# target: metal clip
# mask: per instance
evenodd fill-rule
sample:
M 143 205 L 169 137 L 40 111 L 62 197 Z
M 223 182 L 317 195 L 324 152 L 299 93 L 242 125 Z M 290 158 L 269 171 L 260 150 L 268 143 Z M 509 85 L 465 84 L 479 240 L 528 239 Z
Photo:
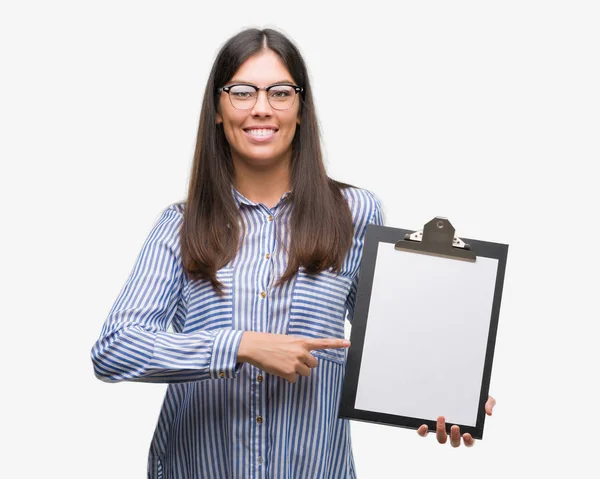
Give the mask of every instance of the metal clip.
M 436 217 L 425 225 L 423 229 L 410 234 L 406 234 L 404 240 L 396 242 L 395 249 L 421 253 L 470 261 L 476 261 L 476 256 L 470 249 L 470 245 L 466 243 L 454 235 L 455 229 L 446 217 Z

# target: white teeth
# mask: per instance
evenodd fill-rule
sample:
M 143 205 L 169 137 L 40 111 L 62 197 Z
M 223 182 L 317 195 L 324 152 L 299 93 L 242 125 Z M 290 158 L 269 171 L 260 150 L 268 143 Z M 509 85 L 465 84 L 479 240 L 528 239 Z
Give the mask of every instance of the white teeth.
M 268 136 L 274 133 L 277 130 L 267 129 L 248 129 L 250 130 L 246 130 L 249 134 L 257 136 Z

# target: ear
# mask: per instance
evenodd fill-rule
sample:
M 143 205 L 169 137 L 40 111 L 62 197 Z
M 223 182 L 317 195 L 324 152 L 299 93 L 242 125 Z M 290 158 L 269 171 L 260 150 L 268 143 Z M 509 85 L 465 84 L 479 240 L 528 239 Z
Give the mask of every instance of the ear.
M 223 121 L 221 114 L 218 112 L 217 111 L 216 118 L 216 124 L 221 124 Z

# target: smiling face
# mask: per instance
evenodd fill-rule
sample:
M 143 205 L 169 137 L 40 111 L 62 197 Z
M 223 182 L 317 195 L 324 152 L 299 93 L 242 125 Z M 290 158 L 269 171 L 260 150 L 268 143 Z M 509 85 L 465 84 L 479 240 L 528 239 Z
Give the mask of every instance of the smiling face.
M 233 107 L 227 92 L 221 92 L 218 105 L 217 123 L 222 124 L 226 138 L 230 146 L 234 165 L 244 162 L 251 166 L 267 167 L 284 162 L 290 163 L 292 150 L 291 145 L 299 120 L 300 98 L 296 98 L 293 105 L 288 110 L 276 110 L 268 103 L 266 91 L 260 90 L 254 107 L 247 110 L 240 110 Z M 271 50 L 264 50 L 247 59 L 229 81 L 227 85 L 238 83 L 251 84 L 260 87 L 266 87 L 278 83 L 296 84 L 294 80 L 282 62 L 279 56 Z

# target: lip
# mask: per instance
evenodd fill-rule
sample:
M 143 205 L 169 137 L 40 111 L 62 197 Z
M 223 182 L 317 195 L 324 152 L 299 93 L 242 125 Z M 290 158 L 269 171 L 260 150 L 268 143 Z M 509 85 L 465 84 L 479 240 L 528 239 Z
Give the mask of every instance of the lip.
M 244 133 L 250 140 L 254 142 L 259 143 L 267 142 L 271 140 L 275 137 L 279 130 L 278 128 L 272 125 L 254 125 L 249 127 L 243 128 Z M 260 137 L 252 135 L 247 131 L 253 129 L 269 129 L 274 130 L 272 134 Z

